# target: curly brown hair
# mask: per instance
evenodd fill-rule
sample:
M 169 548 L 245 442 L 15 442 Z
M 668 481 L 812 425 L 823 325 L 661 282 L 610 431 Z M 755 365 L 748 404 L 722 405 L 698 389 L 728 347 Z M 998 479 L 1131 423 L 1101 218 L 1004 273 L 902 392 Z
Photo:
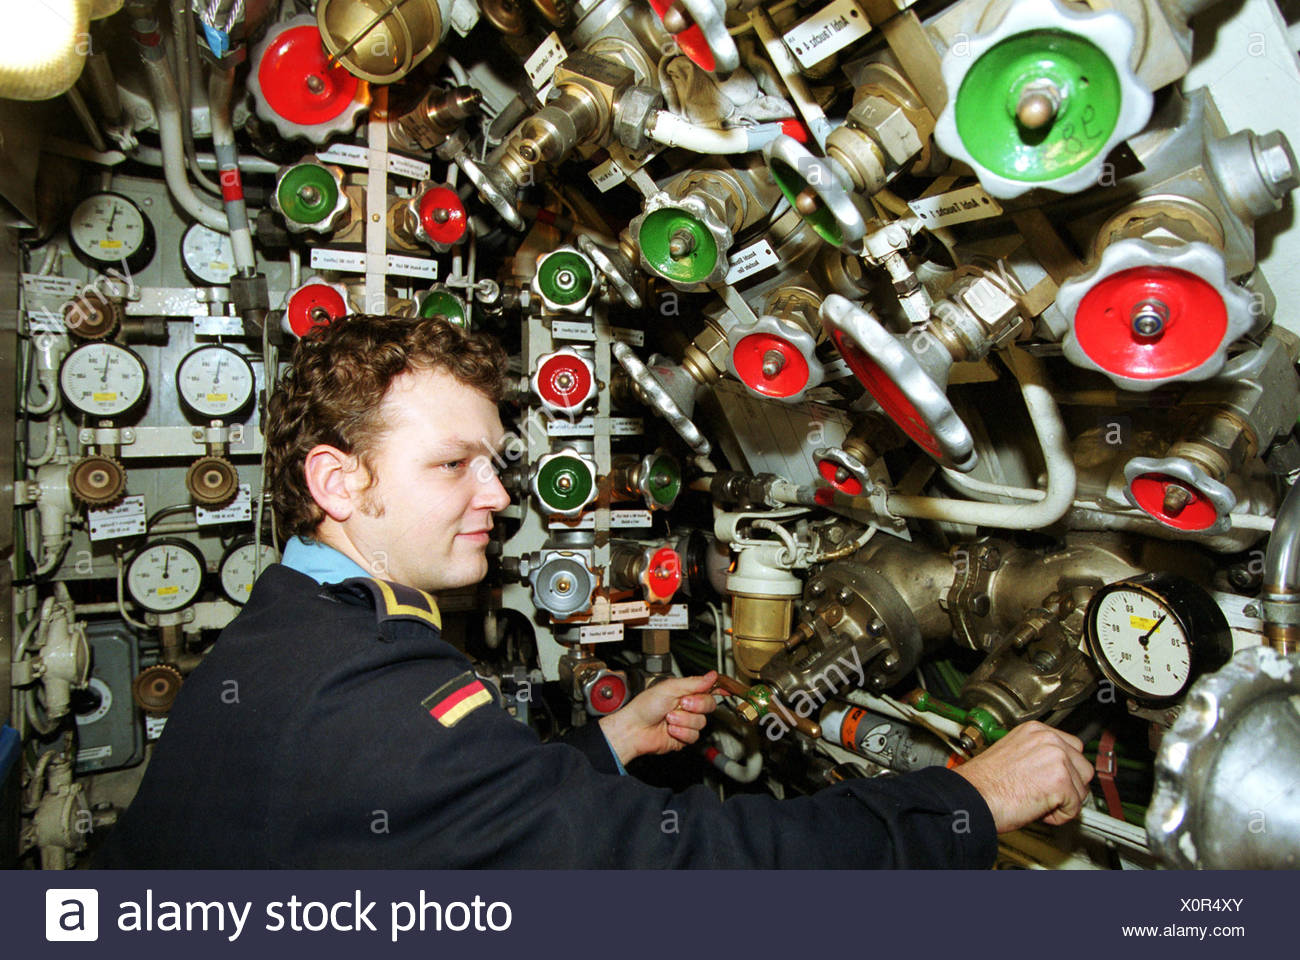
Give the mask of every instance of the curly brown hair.
M 351 315 L 313 328 L 295 347 L 288 368 L 268 404 L 264 431 L 266 447 L 266 481 L 282 537 L 312 537 L 325 515 L 308 490 L 304 467 L 307 453 L 318 444 L 328 444 L 357 457 L 370 474 L 372 485 L 376 477 L 368 458 L 384 428 L 378 417 L 379 407 L 393 379 L 413 369 L 440 369 L 499 403 L 505 386 L 506 356 L 499 344 L 489 335 L 466 331 L 440 318 Z

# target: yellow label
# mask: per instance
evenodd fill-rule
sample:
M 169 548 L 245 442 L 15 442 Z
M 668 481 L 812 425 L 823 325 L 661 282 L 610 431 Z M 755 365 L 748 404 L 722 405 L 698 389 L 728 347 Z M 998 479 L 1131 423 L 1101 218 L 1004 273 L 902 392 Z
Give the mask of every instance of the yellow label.
M 168 596 L 177 594 L 180 588 L 176 585 L 167 586 L 158 588 L 157 593 L 160 596 Z
M 1151 630 L 1155 625 L 1157 621 L 1154 619 L 1132 615 L 1130 617 L 1130 624 L 1132 628 L 1145 632 Z
M 105 250 L 114 249 L 118 249 L 122 247 L 123 243 L 119 240 L 106 239 L 99 242 L 100 248 Z
M 112 402 L 116 401 L 118 394 L 115 392 L 96 392 L 91 395 L 94 402 Z
M 228 393 L 209 393 L 205 395 L 208 402 L 226 402 L 228 399 Z

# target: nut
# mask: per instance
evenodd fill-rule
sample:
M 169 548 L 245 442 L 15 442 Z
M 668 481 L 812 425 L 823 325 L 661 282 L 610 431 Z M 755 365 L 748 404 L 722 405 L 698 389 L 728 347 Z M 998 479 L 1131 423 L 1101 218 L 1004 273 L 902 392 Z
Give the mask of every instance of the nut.
M 914 125 L 901 107 L 882 97 L 867 96 L 855 103 L 848 113 L 847 120 L 869 132 L 892 167 L 901 168 L 921 151 L 923 144 Z
M 1275 130 L 1255 137 L 1252 144 L 1256 163 L 1270 191 L 1276 198 L 1281 199 L 1300 185 L 1300 176 L 1293 151 L 1285 135 L 1280 131 Z
M 613 134 L 629 151 L 638 152 L 646 149 L 650 142 L 645 130 L 651 116 L 663 103 L 662 94 L 650 88 L 641 86 L 632 86 L 624 91 L 617 99 L 614 110 Z

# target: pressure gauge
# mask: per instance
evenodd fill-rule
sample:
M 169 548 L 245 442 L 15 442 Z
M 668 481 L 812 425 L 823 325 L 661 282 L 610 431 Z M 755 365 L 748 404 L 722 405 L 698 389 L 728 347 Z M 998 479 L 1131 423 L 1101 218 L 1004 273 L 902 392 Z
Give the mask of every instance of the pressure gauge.
M 154 541 L 143 548 L 132 558 L 126 572 L 126 587 L 133 600 L 146 610 L 157 613 L 173 612 L 182 608 L 197 600 L 202 586 L 207 563 L 197 547 L 185 540 L 168 538 Z
M 181 402 L 196 415 L 208 420 L 228 419 L 243 409 L 252 398 L 255 387 L 254 373 L 251 365 L 242 355 L 227 347 L 213 344 L 201 346 L 193 350 L 182 359 L 176 374 L 177 391 Z
M 181 253 L 182 265 L 191 278 L 197 282 L 215 286 L 228 284 L 236 271 L 232 244 L 229 236 L 196 222 L 186 230 L 181 243 Z
M 224 554 L 220 566 L 220 582 L 223 593 L 235 604 L 242 605 L 248 600 L 255 580 L 266 567 L 279 561 L 279 555 L 274 546 L 268 543 L 262 543 L 259 550 L 252 536 L 236 540 Z
M 60 386 L 68 403 L 80 412 L 95 418 L 112 418 L 127 412 L 141 400 L 147 388 L 147 370 L 141 358 L 129 349 L 110 342 L 89 342 L 67 354 L 60 368 Z
M 1090 651 L 1105 675 L 1122 691 L 1143 704 L 1161 705 L 1180 696 L 1198 675 L 1218 669 L 1231 657 L 1233 646 L 1229 624 L 1216 601 L 1204 588 L 1185 578 L 1170 573 L 1153 573 L 1107 585 L 1095 593 L 1088 607 L 1085 631 Z
M 78 204 L 70 218 L 69 239 L 77 257 L 93 268 L 101 270 L 124 263 L 133 274 L 148 265 L 155 251 L 155 235 L 153 225 L 135 202 L 119 193 L 101 192 L 87 197 Z

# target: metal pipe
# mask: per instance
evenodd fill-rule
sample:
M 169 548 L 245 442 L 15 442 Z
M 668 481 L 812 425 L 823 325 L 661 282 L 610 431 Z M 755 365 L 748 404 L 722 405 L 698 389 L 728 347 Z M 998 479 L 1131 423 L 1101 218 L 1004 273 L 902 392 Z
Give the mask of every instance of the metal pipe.
M 646 126 L 646 136 L 669 147 L 682 147 L 697 153 L 716 155 L 737 154 L 760 150 L 785 132 L 784 122 L 772 122 L 722 129 L 697 124 L 667 110 L 659 110 L 652 115 Z
M 1300 481 L 1292 486 L 1277 513 L 1275 525 L 1269 540 L 1266 553 L 1261 605 L 1265 636 L 1270 645 L 1280 653 L 1288 654 L 1300 651 Z
M 255 259 L 240 175 L 234 127 L 231 122 L 231 102 L 234 86 L 234 66 L 224 69 L 214 68 L 210 74 L 208 92 L 214 151 L 220 165 L 219 177 L 236 267 L 242 275 L 252 275 L 256 269 Z

